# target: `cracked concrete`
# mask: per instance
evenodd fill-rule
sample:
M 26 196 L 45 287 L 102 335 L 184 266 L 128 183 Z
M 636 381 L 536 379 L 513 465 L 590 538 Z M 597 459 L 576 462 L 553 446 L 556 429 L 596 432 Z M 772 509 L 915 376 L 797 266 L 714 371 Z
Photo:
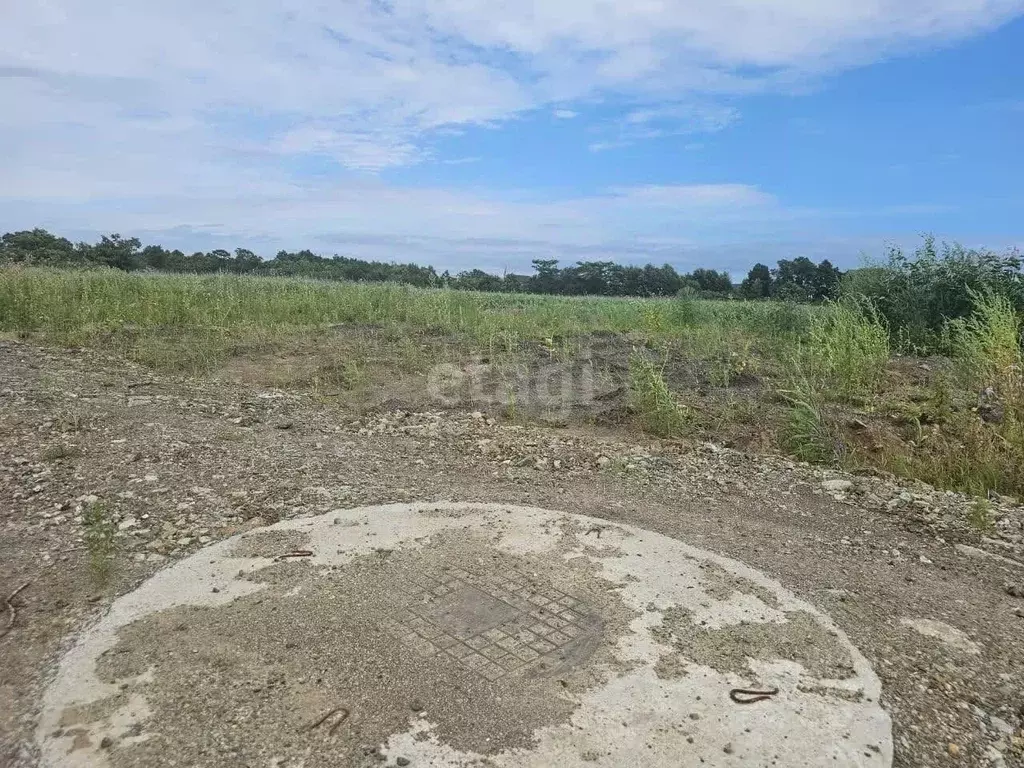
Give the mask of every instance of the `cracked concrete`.
M 46 691 L 37 736 L 44 766 L 79 768 L 146 766 L 159 764 L 315 766 L 397 764 L 420 766 L 681 765 L 889 766 L 892 758 L 891 723 L 879 704 L 880 684 L 869 664 L 827 617 L 754 569 L 650 531 L 566 513 L 508 505 L 443 503 L 366 507 L 284 522 L 219 542 L 165 569 L 113 603 L 107 614 L 78 638 Z M 779 688 L 778 696 L 752 705 L 736 705 L 728 696 L 733 687 Z M 273 556 L 300 546 L 314 555 L 278 563 Z

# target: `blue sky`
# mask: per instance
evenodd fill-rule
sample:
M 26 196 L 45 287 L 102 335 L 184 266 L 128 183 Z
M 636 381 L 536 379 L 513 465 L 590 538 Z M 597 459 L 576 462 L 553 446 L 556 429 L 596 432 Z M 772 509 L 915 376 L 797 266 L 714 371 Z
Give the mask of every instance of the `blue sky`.
M 532 258 L 670 262 L 682 270 L 708 265 L 741 275 L 754 262 L 804 255 L 849 267 L 895 243 L 913 246 L 921 232 L 999 249 L 1024 244 L 1024 0 L 703 0 L 559 0 L 349 0 L 335 3 L 197 0 L 102 4 L 80 0 L 42 0 L 6 7 L 0 50 L 0 141 L 7 150 L 0 171 L 0 231 L 42 226 L 79 240 L 115 231 L 186 249 L 246 246 L 268 256 L 281 247 L 430 263 L 442 269 L 525 270 Z

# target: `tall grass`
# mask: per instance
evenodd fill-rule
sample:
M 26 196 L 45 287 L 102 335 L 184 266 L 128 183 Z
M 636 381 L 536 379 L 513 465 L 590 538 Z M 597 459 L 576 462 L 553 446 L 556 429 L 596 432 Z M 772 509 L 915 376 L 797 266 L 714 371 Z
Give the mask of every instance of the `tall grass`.
M 662 437 L 677 437 L 683 432 L 691 417 L 687 410 L 670 390 L 664 378 L 664 364 L 660 365 L 650 360 L 640 350 L 634 350 L 630 358 L 630 380 L 629 405 L 644 431 Z
M 509 331 L 538 339 L 588 331 L 628 332 L 646 328 L 657 334 L 678 332 L 695 323 L 714 321 L 729 323 L 741 315 L 749 327 L 759 326 L 758 315 L 768 314 L 761 304 L 744 304 L 728 312 L 715 301 L 694 308 L 674 301 L 595 297 L 560 297 L 414 288 L 391 284 L 324 282 L 303 279 L 225 275 L 200 276 L 126 273 L 114 270 L 60 270 L 40 268 L 6 268 L 0 271 L 0 328 L 11 331 L 41 331 L 72 342 L 124 325 L 140 328 L 274 328 L 343 323 L 399 323 L 418 328 L 469 333 L 482 340 Z
M 451 334 L 486 348 L 516 349 L 523 340 L 554 340 L 596 332 L 631 334 L 662 342 L 682 338 L 697 327 L 758 329 L 764 336 L 791 337 L 794 318 L 787 315 L 780 324 L 777 309 L 765 303 L 691 301 L 480 293 L 440 289 L 421 289 L 389 284 L 325 282 L 301 279 L 227 275 L 176 275 L 127 273 L 115 270 L 67 270 L 17 267 L 0 269 L 0 330 L 40 336 L 51 342 L 68 345 L 102 344 L 122 348 L 142 361 L 160 367 L 208 368 L 239 350 L 272 343 L 283 336 L 336 324 L 379 326 L 404 331 Z
M 873 305 L 865 300 L 847 299 L 831 304 L 830 311 L 815 316 L 811 322 L 808 340 L 804 349 L 807 374 L 813 379 L 814 386 L 824 392 L 842 399 L 855 399 L 869 396 L 877 390 L 890 357 L 889 334 Z
M 876 463 L 901 475 L 921 479 L 932 484 L 981 496 L 993 491 L 1024 496 L 1024 353 L 1021 335 L 1021 319 L 1008 299 L 991 292 L 973 293 L 975 312 L 966 318 L 955 320 L 948 325 L 945 335 L 956 365 L 954 377 L 943 377 L 933 383 L 931 424 L 917 424 L 911 451 L 899 446 L 876 458 Z

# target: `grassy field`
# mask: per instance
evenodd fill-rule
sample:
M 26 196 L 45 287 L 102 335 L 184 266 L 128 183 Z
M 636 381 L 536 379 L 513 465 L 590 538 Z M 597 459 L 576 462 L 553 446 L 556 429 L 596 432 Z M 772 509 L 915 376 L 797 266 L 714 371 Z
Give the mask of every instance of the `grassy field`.
M 485 367 L 509 378 L 587 358 L 611 377 L 607 392 L 624 391 L 620 409 L 576 409 L 574 420 L 605 421 L 670 439 L 710 439 L 752 450 L 784 451 L 800 459 L 861 469 L 880 469 L 975 493 L 1024 491 L 1024 397 L 1019 316 L 995 297 L 979 297 L 975 316 L 949 329 L 954 354 L 951 359 L 893 357 L 889 331 L 867 303 L 851 300 L 821 307 L 765 302 L 555 297 L 415 289 L 395 285 L 330 283 L 285 278 L 143 274 L 114 271 L 10 268 L 0 271 L 0 331 L 58 346 L 100 346 L 160 370 L 215 377 L 244 369 L 261 384 L 343 393 L 340 405 L 362 403 L 407 377 L 422 391 L 423 378 L 439 364 Z M 531 418 L 510 383 L 502 405 L 506 418 Z

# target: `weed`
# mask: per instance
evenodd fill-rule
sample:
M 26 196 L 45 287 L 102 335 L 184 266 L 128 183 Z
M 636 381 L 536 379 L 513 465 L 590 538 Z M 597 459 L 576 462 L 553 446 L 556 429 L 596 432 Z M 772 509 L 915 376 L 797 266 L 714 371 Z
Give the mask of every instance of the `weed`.
M 973 527 L 979 531 L 985 533 L 989 533 L 994 529 L 995 525 L 991 505 L 986 498 L 978 497 L 975 501 L 970 510 L 968 520 Z
M 783 432 L 783 442 L 788 451 L 799 460 L 815 463 L 831 463 L 837 459 L 837 440 L 825 417 L 821 406 L 805 400 L 795 399 L 791 402 Z
M 510 382 L 505 382 L 505 389 L 506 398 L 505 413 L 506 419 L 511 423 L 516 423 L 518 418 L 516 389 L 514 384 Z
M 55 423 L 60 431 L 66 433 L 77 433 L 82 431 L 84 427 L 84 420 L 79 409 L 75 406 L 67 405 L 61 405 L 56 408 Z
M 873 305 L 865 300 L 847 299 L 830 305 L 827 311 L 815 316 L 811 323 L 808 342 L 804 350 L 808 369 L 820 388 L 846 400 L 869 396 L 877 390 L 890 355 L 889 334 Z
M 114 538 L 116 531 L 116 527 L 106 504 L 100 500 L 87 504 L 83 512 L 84 540 L 89 559 L 89 567 L 95 581 L 99 584 L 104 584 L 109 577 L 115 550 Z
M 640 351 L 635 350 L 630 358 L 630 408 L 637 416 L 644 431 L 663 437 L 677 436 L 683 432 L 689 421 L 690 415 L 685 407 L 678 402 L 668 387 L 663 375 L 664 365 L 659 366 L 646 358 Z
M 1024 416 L 1024 350 L 1022 346 L 1021 329 L 1022 321 L 1007 298 L 993 293 L 975 294 L 975 313 L 966 319 L 954 321 L 950 326 L 954 357 L 966 382 L 977 392 L 989 392 L 988 396 L 1003 401 L 1009 408 L 1009 416 Z

